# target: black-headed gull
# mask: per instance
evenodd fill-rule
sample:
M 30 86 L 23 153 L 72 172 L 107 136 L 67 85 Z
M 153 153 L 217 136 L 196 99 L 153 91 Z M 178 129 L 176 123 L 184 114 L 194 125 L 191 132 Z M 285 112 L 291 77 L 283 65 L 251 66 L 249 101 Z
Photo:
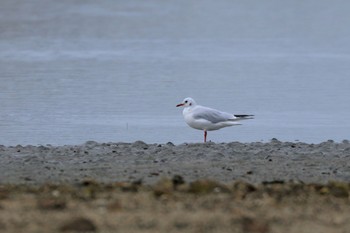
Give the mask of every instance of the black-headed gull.
M 206 142 L 207 135 L 207 131 L 217 130 L 227 126 L 241 125 L 237 121 L 249 119 L 253 119 L 253 115 L 236 115 L 224 112 L 214 109 L 198 105 L 196 103 L 193 99 L 188 97 L 183 100 L 183 102 L 175 106 L 177 107 L 184 106 L 183 115 L 186 123 L 191 127 L 200 130 L 204 130 L 204 142 Z

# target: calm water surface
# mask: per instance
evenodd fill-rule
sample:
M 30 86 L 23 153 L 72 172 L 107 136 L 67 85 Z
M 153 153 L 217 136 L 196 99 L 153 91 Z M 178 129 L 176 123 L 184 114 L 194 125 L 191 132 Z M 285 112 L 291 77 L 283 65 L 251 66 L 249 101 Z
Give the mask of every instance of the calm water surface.
M 297 140 L 316 143 L 329 139 L 338 141 L 349 139 L 350 125 L 349 91 L 350 87 L 350 2 L 313 0 L 284 2 L 251 0 L 247 1 L 222 0 L 218 1 L 163 1 L 159 0 L 141 1 L 57 1 L 35 0 L 21 1 L 3 0 L 0 5 L 0 144 L 8 145 L 27 144 L 50 144 L 57 145 L 82 143 L 88 140 L 106 142 L 142 140 L 149 143 L 162 143 L 170 141 L 177 143 L 202 141 L 202 132 L 189 128 L 183 120 L 181 110 L 174 107 L 185 97 L 191 96 L 200 104 L 239 114 L 243 113 L 256 114 L 256 119 L 244 122 L 243 126 L 227 128 L 209 133 L 209 139 L 216 142 L 241 141 L 267 141 L 273 138 L 291 141 Z

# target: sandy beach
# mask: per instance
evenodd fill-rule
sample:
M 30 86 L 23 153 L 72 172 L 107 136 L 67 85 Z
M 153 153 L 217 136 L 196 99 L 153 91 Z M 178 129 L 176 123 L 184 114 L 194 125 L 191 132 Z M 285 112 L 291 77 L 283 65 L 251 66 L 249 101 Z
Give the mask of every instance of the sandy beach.
M 0 232 L 6 232 L 255 232 L 259 233 L 274 232 L 350 232 L 350 163 L 350 143 L 346 140 L 340 143 L 329 141 L 318 144 L 308 144 L 300 142 L 282 142 L 274 139 L 267 143 L 207 143 L 173 145 L 173 143 L 159 144 L 149 144 L 139 141 L 132 143 L 99 143 L 91 141 L 81 145 L 63 146 L 0 146 Z

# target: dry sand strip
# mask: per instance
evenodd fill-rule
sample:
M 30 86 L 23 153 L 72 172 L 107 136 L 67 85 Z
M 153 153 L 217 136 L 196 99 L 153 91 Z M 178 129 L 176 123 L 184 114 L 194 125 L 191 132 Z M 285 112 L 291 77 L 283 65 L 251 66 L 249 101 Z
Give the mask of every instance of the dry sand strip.
M 306 183 L 319 183 L 324 184 L 330 181 L 350 182 L 350 143 L 346 140 L 340 143 L 329 141 L 318 144 L 310 144 L 299 142 L 281 142 L 275 139 L 267 143 L 256 142 L 250 143 L 241 143 L 237 142 L 216 144 L 212 143 L 185 144 L 175 145 L 171 143 L 161 144 L 146 144 L 140 141 L 132 143 L 99 143 L 91 141 L 81 145 L 63 146 L 0 146 L 0 184 L 36 184 L 53 183 L 74 184 L 89 179 L 104 183 L 117 182 L 140 182 L 144 184 L 154 184 L 163 177 L 172 177 L 178 174 L 188 182 L 200 179 L 210 179 L 225 183 L 239 180 L 255 184 L 259 184 L 263 182 L 284 181 L 296 181 Z
M 350 183 L 332 182 L 326 185 L 291 182 L 286 183 L 282 182 L 267 183 L 256 185 L 237 181 L 228 184 L 224 184 L 209 180 L 200 180 L 186 183 L 181 176 L 174 176 L 173 179 L 162 179 L 154 185 L 142 185 L 138 183 L 119 182 L 107 184 L 102 184 L 95 181 L 85 181 L 76 185 L 62 184 L 57 185 L 47 184 L 39 186 L 31 185 L 0 185 L 0 232 L 16 233 L 81 232 L 117 232 L 132 233 L 139 232 L 160 233 L 164 232 L 215 233 L 280 233 L 307 233 L 311 232 L 326 233 L 341 233 L 350 232 L 350 201 L 349 197 Z

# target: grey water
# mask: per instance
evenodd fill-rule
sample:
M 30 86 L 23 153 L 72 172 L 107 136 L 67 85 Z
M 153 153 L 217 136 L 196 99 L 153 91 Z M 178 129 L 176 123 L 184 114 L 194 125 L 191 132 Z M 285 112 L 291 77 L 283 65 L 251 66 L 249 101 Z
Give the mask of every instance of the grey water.
M 193 97 L 199 104 L 238 114 L 254 114 L 256 119 L 243 122 L 243 125 L 209 132 L 208 139 L 217 142 L 239 141 L 243 142 L 268 141 L 273 138 L 285 141 L 299 141 L 317 143 L 330 139 L 337 141 L 349 139 L 350 125 L 349 91 L 350 87 L 350 1 L 307 0 L 303 1 L 255 0 L 240 1 L 236 0 L 203 1 L 189 0 L 170 1 L 154 0 L 139 1 L 135 0 L 78 1 L 30 0 L 22 1 L 2 0 L 0 4 L 0 145 L 79 144 L 89 140 L 101 142 L 130 142 L 141 140 L 150 143 L 164 143 L 170 141 L 176 143 L 203 141 L 203 133 L 188 127 L 183 120 L 182 110 L 174 107 L 186 97 Z

